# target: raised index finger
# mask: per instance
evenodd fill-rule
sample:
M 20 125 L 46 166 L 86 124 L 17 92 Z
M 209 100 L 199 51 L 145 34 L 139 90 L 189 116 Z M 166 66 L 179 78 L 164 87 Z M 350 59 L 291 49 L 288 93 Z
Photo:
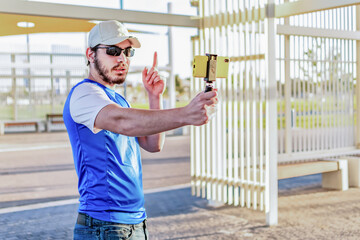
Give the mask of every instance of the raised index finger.
M 155 69 L 157 66 L 157 52 L 155 51 L 154 53 L 153 66 Z

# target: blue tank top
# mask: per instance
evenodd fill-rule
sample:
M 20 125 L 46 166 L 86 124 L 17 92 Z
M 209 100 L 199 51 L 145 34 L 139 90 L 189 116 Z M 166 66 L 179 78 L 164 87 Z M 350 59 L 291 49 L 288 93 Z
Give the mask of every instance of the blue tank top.
M 79 85 L 88 82 L 97 85 L 104 90 L 110 100 L 125 108 L 130 108 L 129 104 L 121 95 L 110 89 L 94 81 L 85 79 L 72 88 L 65 103 L 63 113 L 64 122 L 66 126 L 71 144 L 75 167 L 78 177 L 78 188 L 80 196 L 79 212 L 85 213 L 96 219 L 126 224 L 137 224 L 141 222 L 146 218 L 142 180 L 142 171 L 140 151 L 138 141 L 136 137 L 130 137 L 115 133 L 107 130 L 103 130 L 95 134 L 85 125 L 76 123 L 71 117 L 69 105 L 71 96 L 75 88 Z

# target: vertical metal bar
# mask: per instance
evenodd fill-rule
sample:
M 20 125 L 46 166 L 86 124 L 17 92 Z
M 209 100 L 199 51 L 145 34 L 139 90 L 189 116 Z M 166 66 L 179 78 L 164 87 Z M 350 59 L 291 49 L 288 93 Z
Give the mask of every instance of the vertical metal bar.
M 301 36 L 300 36 L 298 37 L 297 38 L 297 45 L 295 49 L 296 49 L 296 60 L 298 63 L 298 72 L 297 70 L 298 76 L 298 91 L 299 111 L 299 130 L 303 130 L 304 126 L 303 122 L 304 118 L 304 114 L 303 107 L 304 107 L 302 99 L 303 91 L 301 76 L 301 71 L 302 73 L 301 66 L 302 62 L 301 61 L 300 51 L 301 41 Z M 303 136 L 302 132 L 304 131 L 298 131 L 299 137 L 299 152 L 302 152 L 303 150 Z M 299 22 L 300 20 L 300 15 L 298 18 Z
M 296 74 L 296 93 L 297 107 L 296 112 L 297 132 L 297 152 L 300 152 L 302 147 L 302 140 L 300 130 L 302 130 L 302 115 L 301 90 L 300 67 L 300 36 L 294 36 L 294 66 Z M 295 19 L 299 20 L 299 16 L 296 16 Z
M 283 50 L 281 47 L 283 43 L 282 42 L 282 36 L 278 35 L 276 43 L 278 48 L 279 60 L 277 61 L 278 67 L 278 85 L 277 83 L 278 89 L 278 99 L 279 103 L 278 108 L 278 121 L 279 137 L 278 139 L 279 153 L 282 154 L 287 151 L 286 150 L 287 141 L 286 136 L 286 112 L 285 93 L 286 89 L 283 89 L 282 74 L 283 74 L 282 65 L 282 54 Z M 284 83 L 284 86 L 286 86 L 286 83 Z M 284 117 L 285 119 L 285 125 L 284 122 Z
M 208 180 L 206 177 L 207 172 L 205 172 L 205 161 L 206 163 L 205 154 L 205 126 L 200 126 L 202 127 L 198 127 L 199 135 L 199 140 L 200 144 L 198 148 L 200 152 L 199 167 L 200 174 L 199 189 L 197 196 L 205 198 L 206 189 L 205 188 L 206 183 Z M 208 46 L 208 30 L 207 28 L 203 28 L 200 32 L 200 54 L 202 54 Z M 206 13 L 205 9 L 207 5 L 204 0 L 200 3 L 201 8 L 200 13 L 202 17 L 206 17 Z
M 360 40 L 356 41 L 356 58 L 357 56 L 356 63 L 356 94 L 355 92 L 356 98 L 356 110 L 355 108 L 356 114 L 356 133 L 355 140 L 356 148 L 360 149 L 360 83 L 360 56 Z M 356 30 L 360 32 L 360 7 L 358 4 L 356 7 Z
M 356 80 L 356 74 L 354 78 L 354 75 L 355 69 L 358 75 L 358 70 L 356 70 L 356 64 L 355 55 L 360 56 L 356 54 L 356 41 L 352 40 L 351 41 L 351 52 L 350 50 L 351 56 L 351 67 L 350 74 L 351 72 L 350 87 L 352 95 L 350 100 L 351 112 L 350 120 L 349 125 L 350 123 L 351 128 L 349 128 L 351 139 L 349 139 L 349 144 L 353 146 L 354 144 L 356 147 L 356 139 L 355 141 L 356 135 L 356 127 L 354 123 L 354 117 L 356 117 L 354 113 L 356 110 L 354 107 L 354 100 L 356 101 L 356 91 L 354 88 L 354 80 Z M 360 21 L 356 21 L 358 20 L 356 18 L 354 23 L 353 19 L 354 21 L 354 16 L 358 17 L 357 11 L 358 11 L 356 6 L 352 7 L 352 14 L 351 18 L 352 24 L 352 30 L 356 31 Z M 354 46 L 355 43 L 355 48 Z
M 232 119 L 229 118 L 229 115 L 231 107 L 231 103 L 232 99 L 229 95 L 231 91 L 231 76 L 229 80 L 228 78 L 222 80 L 226 96 L 227 96 L 227 101 L 224 101 L 224 114 L 223 123 L 224 127 L 223 136 L 223 147 L 222 149 L 224 162 L 222 170 L 222 174 L 221 195 L 218 197 L 224 202 L 228 202 L 228 186 L 227 182 L 229 181 L 229 174 L 232 170 L 231 155 L 231 151 L 227 151 L 229 148 L 226 146 L 231 145 L 231 140 L 227 135 L 233 134 L 230 131 Z M 218 2 L 219 10 L 219 14 L 223 15 L 224 17 L 223 21 L 225 26 L 222 26 L 219 28 L 220 32 L 218 44 L 218 49 L 220 49 L 220 55 L 227 54 L 227 47 L 229 43 L 227 12 L 226 1 L 220 1 Z
M 266 52 L 265 56 L 266 60 L 267 86 L 267 127 L 266 140 L 267 138 L 266 151 L 268 154 L 266 158 L 266 179 L 267 183 L 266 190 L 266 206 L 265 210 L 266 214 L 266 221 L 268 225 L 276 225 L 278 222 L 278 190 L 277 167 L 278 163 L 277 158 L 278 154 L 277 147 L 277 110 L 276 87 L 276 76 L 275 69 L 276 53 L 275 46 L 276 34 L 275 19 L 272 17 L 268 17 L 265 21 L 266 43 Z M 274 0 L 268 0 L 268 4 L 274 4 Z
M 300 141 L 298 132 L 300 120 L 300 116 L 299 115 L 300 111 L 299 98 L 299 85 L 298 76 L 299 68 L 297 58 L 296 44 L 299 37 L 295 36 L 292 36 L 292 41 L 291 52 L 290 56 L 292 57 L 292 67 L 294 79 L 293 82 L 293 88 L 294 108 L 293 116 L 294 128 L 293 132 L 294 134 L 294 138 L 293 136 L 294 142 L 294 147 L 293 152 L 298 152 L 299 150 Z M 293 17 L 294 18 L 297 16 Z
M 206 183 L 204 184 L 204 197 L 205 195 L 205 184 L 206 184 L 206 192 L 207 198 L 208 200 L 213 199 L 213 195 L 216 194 L 216 189 L 214 189 L 216 177 L 216 174 L 215 169 L 216 169 L 214 161 L 215 161 L 215 156 L 211 155 L 210 155 L 212 148 L 211 150 L 210 142 L 211 138 L 210 134 L 210 130 L 209 128 L 211 124 L 208 124 L 208 125 L 204 127 L 206 141 L 206 145 L 207 145 L 209 149 L 208 150 L 206 160 L 204 163 L 206 164 L 206 173 L 207 179 Z M 211 25 L 207 30 L 207 37 L 206 42 L 205 53 L 210 53 L 213 48 L 214 40 L 213 29 L 213 25 Z M 209 17 L 213 17 L 212 10 L 212 0 L 208 0 L 208 3 L 205 10 L 205 15 Z M 214 24 L 213 21 L 212 24 Z
M 255 131 L 255 141 L 256 145 L 254 149 L 255 156 L 254 163 L 255 161 L 254 172 L 254 179 L 255 183 L 254 186 L 255 190 L 254 197 L 254 209 L 258 209 L 260 206 L 260 182 L 259 184 L 260 177 L 259 172 L 260 174 L 259 146 L 260 142 L 259 135 L 260 128 L 259 115 L 260 115 L 259 110 L 260 99 L 259 82 L 260 84 L 259 77 L 259 70 L 258 63 L 259 59 L 255 57 L 254 62 L 254 71 L 255 95 L 254 93 L 255 99 L 255 119 L 254 123 Z M 254 22 L 255 29 L 253 29 L 254 39 L 254 46 L 255 44 L 254 51 L 256 56 L 260 55 L 259 54 L 259 43 L 258 39 L 259 23 L 259 19 Z M 260 12 L 258 11 L 259 7 L 259 0 L 254 2 L 254 9 L 255 7 L 254 14 L 256 15 Z
M 216 153 L 214 152 L 218 149 L 213 149 L 212 154 L 209 158 L 210 162 L 209 161 L 209 166 L 211 169 L 211 182 L 212 180 L 211 187 L 211 200 L 212 200 L 216 201 L 217 197 L 218 191 L 217 187 L 219 183 L 217 179 L 219 179 L 218 177 L 218 173 L 219 171 L 217 163 L 217 159 L 220 159 Z M 216 38 L 216 31 L 215 26 L 216 22 L 215 13 L 215 1 L 217 0 L 210 0 L 210 2 L 208 8 L 209 11 L 208 14 L 212 20 L 212 24 L 209 28 L 209 48 L 206 53 L 213 53 L 217 39 Z M 216 138 L 212 138 L 211 139 L 209 125 L 206 132 L 210 135 L 206 136 L 213 141 L 217 140 Z M 220 96 L 221 94 L 221 88 L 220 90 Z M 208 125 L 216 124 L 212 123 Z
M 234 129 L 233 125 L 234 121 L 233 109 L 234 105 L 234 85 L 235 78 L 233 70 L 233 63 L 230 63 L 229 76 L 231 77 L 228 79 L 226 79 L 227 84 L 228 98 L 228 117 L 227 115 L 228 123 L 228 137 L 227 152 L 228 164 L 227 169 L 225 169 L 226 174 L 227 184 L 224 184 L 224 195 L 226 195 L 228 204 L 233 204 L 233 192 L 234 188 L 233 187 L 232 182 L 234 178 L 233 174 L 234 164 L 234 160 L 235 156 L 233 155 Z M 225 16 L 225 21 L 226 31 L 225 43 L 223 51 L 228 56 L 233 55 L 233 52 L 229 51 L 229 46 L 234 43 L 234 39 L 230 29 L 229 23 L 227 20 L 229 16 L 229 11 L 232 10 L 232 4 L 230 4 L 230 0 L 226 0 L 223 9 Z
M 307 47 L 309 55 L 307 61 L 308 61 L 306 65 L 308 69 L 307 70 L 307 79 L 303 78 L 306 85 L 306 101 L 305 99 L 306 105 L 307 125 L 307 139 L 306 137 L 307 146 L 306 151 L 310 151 L 312 150 L 311 146 L 312 144 L 311 139 L 312 131 L 311 124 L 312 120 L 311 107 L 311 102 L 312 100 L 310 99 L 311 93 L 311 73 L 311 56 L 310 51 L 314 51 L 311 45 L 311 37 L 306 37 L 307 43 Z M 310 14 L 306 14 L 307 20 L 307 25 L 305 26 L 309 26 L 311 12 Z
M 333 45 L 333 41 L 330 39 L 326 39 L 328 43 L 327 49 L 326 49 L 328 57 L 327 57 L 329 62 L 327 68 L 328 66 L 327 73 L 328 74 L 327 91 L 327 119 L 328 124 L 327 141 L 328 145 L 327 148 L 333 148 L 332 141 L 332 116 L 331 116 L 333 100 L 331 92 L 332 80 L 332 55 L 330 51 L 334 46 Z M 333 10 L 329 11 L 328 18 L 329 27 L 330 29 L 333 25 L 333 19 L 334 21 L 333 14 Z M 334 25 L 335 27 L 335 22 Z
M 197 151 L 199 151 L 198 162 L 198 170 L 200 179 L 198 181 L 198 189 L 197 196 L 202 196 L 203 198 L 207 197 L 205 195 L 206 192 L 205 189 L 205 185 L 208 180 L 209 179 L 205 180 L 203 179 L 208 175 L 204 175 L 203 170 L 205 166 L 205 155 L 204 157 L 205 149 L 204 132 L 204 128 L 203 126 L 201 127 L 197 127 L 198 137 L 198 144 Z M 207 40 L 206 39 L 208 38 L 207 34 L 208 30 L 203 27 L 200 30 L 199 38 L 200 36 L 199 45 L 199 54 L 203 54 L 208 44 Z M 200 12 L 199 10 L 200 17 L 204 18 L 205 16 L 205 0 L 202 0 L 199 2 L 200 6 Z M 200 82 L 198 82 L 198 86 L 201 86 Z
M 337 147 L 337 124 L 338 120 L 337 107 L 337 98 L 336 91 L 338 84 L 337 85 L 338 80 L 337 79 L 338 75 L 337 68 L 337 61 L 335 58 L 335 54 L 337 53 L 338 49 L 338 42 L 337 40 L 332 38 L 333 47 L 332 58 L 332 89 L 331 87 L 332 93 L 331 91 L 333 103 L 332 106 L 333 109 L 332 114 L 333 118 L 332 124 L 333 122 L 332 129 L 332 147 L 335 148 Z M 338 13 L 338 9 L 334 9 L 335 13 L 336 25 L 336 30 L 340 29 L 339 18 Z
M 308 76 L 307 89 L 308 95 L 307 99 L 308 105 L 308 129 L 309 127 L 308 136 L 308 150 L 306 151 L 312 151 L 314 150 L 313 146 L 314 144 L 313 137 L 314 133 L 313 122 L 313 108 L 312 108 L 314 100 L 312 97 L 313 95 L 313 76 L 312 71 L 313 67 L 312 66 L 313 56 L 311 56 L 307 65 L 308 65 Z M 312 37 L 307 37 L 309 49 L 311 49 L 313 55 L 317 51 L 315 50 L 312 44 Z M 311 14 L 312 13 L 308 14 L 308 21 L 311 22 Z
M 321 134 L 321 127 L 320 123 L 321 119 L 320 114 L 321 110 L 322 94 L 320 85 L 321 77 L 318 76 L 321 71 L 319 71 L 322 63 L 321 62 L 321 53 L 322 49 L 320 44 L 319 46 L 319 40 L 321 43 L 321 39 L 317 37 L 315 40 L 316 48 L 317 48 L 316 57 L 317 61 L 315 69 L 315 92 L 317 101 L 316 102 L 316 114 L 316 119 L 315 123 L 316 131 L 316 145 L 315 149 L 320 152 Z M 316 22 L 316 27 L 319 27 L 317 20 Z M 316 16 L 317 18 L 319 13 L 318 12 Z
M 302 38 L 303 42 L 304 49 L 302 53 L 303 75 L 303 80 L 302 78 L 303 84 L 303 91 L 304 117 L 304 133 L 305 131 L 304 138 L 304 150 L 302 151 L 309 151 L 309 138 L 310 134 L 309 133 L 310 129 L 309 125 L 310 121 L 309 122 L 310 117 L 309 112 L 309 82 L 309 71 L 310 71 L 309 67 L 309 63 L 305 57 L 305 48 L 307 53 L 308 51 L 309 53 L 309 48 L 308 39 L 310 38 L 305 36 Z M 307 13 L 304 17 L 304 26 L 306 26 L 305 23 L 305 17 L 307 21 L 307 18 L 308 14 Z
M 341 147 L 345 146 L 344 143 L 344 136 L 345 132 L 344 123 L 344 113 L 345 115 L 344 108 L 344 98 L 342 98 L 346 95 L 344 94 L 346 83 L 346 74 L 347 56 L 347 47 L 346 40 L 342 39 L 340 40 L 341 46 L 341 50 L 340 54 L 342 55 L 341 62 L 341 67 L 340 71 L 341 75 L 341 79 L 339 83 L 341 91 L 340 96 L 340 101 L 341 107 L 340 111 L 341 115 L 339 126 L 341 130 L 340 133 L 339 131 L 340 136 L 338 140 L 339 142 L 339 146 Z M 342 24 L 344 29 L 344 30 L 348 30 L 347 26 L 345 24 L 347 23 L 345 17 L 347 8 L 343 8 L 342 14 L 343 20 Z
M 234 189 L 234 205 L 237 206 L 240 204 L 239 197 L 240 192 L 239 191 L 239 185 L 238 187 L 239 179 L 239 126 L 239 120 L 238 115 L 240 114 L 238 105 L 239 101 L 239 87 L 240 69 L 240 65 L 239 61 L 234 63 L 234 70 L 233 74 L 234 78 L 234 114 L 233 112 L 234 120 L 234 145 L 233 143 L 234 149 L 234 171 L 233 175 Z M 235 21 L 232 27 L 233 31 L 233 45 L 235 56 L 240 56 L 239 45 L 240 40 L 239 33 L 239 29 L 237 25 L 239 18 L 239 8 L 237 0 L 233 0 L 233 14 L 235 14 Z
M 217 138 L 222 140 L 221 141 L 218 146 L 222 147 L 218 149 L 220 158 L 217 158 L 218 172 L 218 179 L 221 179 L 221 182 L 218 183 L 218 192 L 216 197 L 218 201 L 227 202 L 227 197 L 225 191 L 225 186 L 224 181 L 226 180 L 227 158 L 227 150 L 226 146 L 227 142 L 226 131 L 226 124 L 227 118 L 226 120 L 227 106 L 227 87 L 226 80 L 223 79 L 218 82 L 221 87 L 221 95 L 223 96 L 221 112 L 221 124 L 219 128 L 220 130 L 218 133 L 221 135 Z M 223 52 L 223 46 L 224 32 L 224 28 L 225 27 L 221 26 L 216 28 L 216 43 L 214 51 L 221 55 Z M 222 2 L 221 0 L 217 0 L 215 6 L 215 13 L 218 17 L 217 18 L 217 23 L 221 22 L 220 21 L 220 15 L 223 13 Z
M 346 79 L 344 78 L 346 73 L 346 65 L 345 61 L 347 61 L 346 50 L 346 44 L 345 40 L 341 39 L 340 42 L 340 53 L 341 59 L 340 57 L 341 62 L 339 62 L 340 72 L 340 77 L 338 80 L 339 89 L 339 93 L 337 93 L 339 101 L 339 114 L 338 133 L 339 134 L 338 141 L 338 147 L 340 148 L 345 146 L 343 141 L 344 139 L 343 137 L 345 132 L 344 125 L 344 101 L 343 97 L 345 96 L 344 92 L 345 88 L 344 89 L 344 84 L 346 84 Z M 343 13 L 344 15 L 344 10 Z
M 199 182 L 200 172 L 200 152 L 198 148 L 200 145 L 199 127 L 190 126 L 191 142 L 191 179 L 192 195 L 195 195 L 200 192 L 200 186 Z M 200 39 L 194 38 L 192 38 L 192 48 L 193 56 L 194 56 L 200 53 L 199 52 L 200 46 L 195 46 L 202 43 L 200 43 Z M 195 97 L 195 93 L 199 90 L 199 79 L 193 78 L 190 79 L 192 79 L 191 88 L 191 95 Z
M 322 48 L 321 55 L 321 61 L 322 59 L 321 68 L 320 80 L 321 82 L 321 108 L 320 112 L 321 122 L 321 133 L 320 131 L 321 139 L 321 144 L 320 149 L 323 150 L 325 149 L 325 136 L 326 128 L 325 130 L 326 116 L 326 112 L 324 108 L 324 102 L 326 98 L 326 47 L 326 41 L 323 37 L 321 40 L 321 50 Z M 321 12 L 321 25 L 324 29 L 324 25 L 325 13 Z
M 285 115 L 286 117 L 285 94 L 285 89 L 283 88 L 283 84 L 282 73 L 283 75 L 282 64 L 283 60 L 282 57 L 282 53 L 284 49 L 280 46 L 283 46 L 283 39 L 281 35 L 277 35 L 276 43 L 277 55 L 277 63 L 276 61 L 277 69 L 277 79 L 278 107 L 278 132 L 279 130 L 278 139 L 278 146 L 279 154 L 282 154 L 286 152 L 286 122 Z M 284 85 L 285 87 L 285 82 Z
M 245 144 L 246 148 L 245 153 L 246 151 L 246 179 L 247 183 L 246 188 L 246 205 L 249 209 L 251 206 L 251 188 L 250 190 L 251 182 L 251 147 L 250 143 L 251 145 L 250 118 L 250 78 L 250 61 L 246 60 L 245 65 L 245 70 L 246 74 L 245 79 L 245 115 L 246 119 L 245 122 L 246 130 L 245 128 L 246 133 Z M 249 33 L 249 24 L 247 21 L 245 24 L 245 40 L 247 43 L 247 47 L 245 51 L 245 56 L 249 56 L 250 55 L 251 43 Z
M 353 40 L 345 40 L 346 50 L 347 48 L 346 55 L 346 72 L 346 84 L 344 92 L 343 105 L 343 115 L 344 117 L 343 122 L 345 130 L 343 134 L 343 139 L 342 139 L 345 146 L 351 146 L 349 143 L 351 133 L 352 132 L 348 131 L 350 127 L 349 122 L 350 113 L 351 101 L 347 101 L 345 100 L 348 96 L 350 100 L 352 96 L 353 98 L 353 93 L 351 92 L 349 87 L 351 79 L 351 52 L 350 54 L 351 42 Z M 347 13 L 345 14 L 347 17 L 347 30 L 352 31 L 353 31 L 351 17 L 352 19 L 352 15 L 351 13 L 352 7 L 348 7 L 347 9 L 346 7 Z
M 246 144 L 245 137 L 245 109 L 246 97 L 245 92 L 246 94 L 244 83 L 245 85 L 246 71 L 246 63 L 247 62 L 243 61 L 239 63 L 240 67 L 239 71 L 240 83 L 240 87 L 239 91 L 240 97 L 240 109 L 239 113 L 240 117 L 240 125 L 239 123 L 240 131 L 240 182 L 242 183 L 240 191 L 240 206 L 245 207 L 245 200 L 246 188 L 247 180 L 245 176 L 245 153 L 246 155 L 245 148 Z M 245 54 L 246 47 L 245 28 L 243 23 L 239 23 L 239 46 L 239 52 L 240 52 L 239 56 L 244 55 L 245 57 L 246 53 Z M 242 2 L 239 3 L 239 8 L 243 13 L 245 9 L 243 0 L 238 0 Z
M 195 146 L 196 138 L 194 126 L 190 126 L 190 165 L 191 185 L 191 194 L 194 196 L 196 193 L 196 177 L 197 164 L 196 166 L 197 161 L 196 157 L 195 152 L 196 147 Z M 193 95 L 193 94 L 195 86 L 194 86 L 196 81 L 195 78 L 192 77 L 191 79 L 190 90 L 192 97 Z M 193 47 L 193 56 L 195 56 L 194 43 L 194 39 L 192 43 Z
M 312 37 L 311 37 L 310 41 L 313 51 L 314 56 L 313 58 L 313 62 L 309 63 L 311 64 L 311 92 L 313 97 L 310 96 L 311 104 L 311 127 L 312 151 L 316 151 L 316 137 L 317 133 L 316 120 L 316 103 L 317 95 L 315 88 L 316 68 L 318 60 L 317 58 L 317 54 L 318 50 L 316 42 L 316 38 Z M 311 13 L 311 24 L 313 27 L 315 22 L 314 17 L 314 13 Z
M 326 38 L 325 41 L 325 57 L 326 61 L 325 70 L 326 76 L 325 91 L 326 95 L 325 102 L 326 120 L 325 143 L 325 149 L 327 149 L 331 148 L 331 115 L 330 117 L 331 111 L 332 102 L 331 93 L 331 78 L 330 80 L 331 74 L 330 75 L 331 69 L 331 59 L 330 50 L 329 50 L 331 47 L 330 43 L 331 43 L 330 39 Z
M 264 83 L 265 78 L 263 73 L 264 72 L 260 70 L 265 68 L 262 67 L 264 63 L 264 62 L 263 58 L 258 60 L 259 87 L 260 96 L 259 103 L 259 142 L 260 140 L 259 147 L 259 187 L 258 191 L 261 192 L 260 199 L 260 209 L 262 212 L 265 208 L 265 196 L 263 188 L 264 186 L 265 188 L 264 169 L 264 159 L 265 155 L 264 150 L 264 116 L 263 118 L 264 112 L 264 103 L 266 100 L 264 94 L 266 87 Z M 264 52 L 264 50 L 261 46 L 263 45 L 261 45 L 264 41 L 262 25 L 263 21 L 260 21 L 259 24 L 258 36 L 259 40 L 258 45 L 258 52 L 259 54 Z
M 333 38 L 329 41 L 331 41 L 331 50 L 330 54 L 331 62 L 330 73 L 331 77 L 330 78 L 331 82 L 330 85 L 331 105 L 330 104 L 331 109 L 330 124 L 331 122 L 330 128 L 331 126 L 331 134 L 330 138 L 331 142 L 330 148 L 336 148 L 335 144 L 336 138 L 335 139 L 336 117 L 336 106 L 335 108 L 336 101 L 334 92 L 335 92 L 335 71 L 335 61 L 334 50 L 338 47 L 336 46 L 336 42 Z M 337 19 L 338 21 L 337 11 L 338 10 L 334 9 L 335 23 L 334 29 L 338 29 L 338 24 Z
M 350 39 L 348 40 L 344 40 L 345 46 L 346 46 L 346 50 L 345 55 L 346 53 L 345 67 L 346 71 L 345 76 L 345 82 L 343 100 L 343 120 L 344 128 L 343 139 L 342 139 L 344 146 L 352 146 L 347 143 L 349 143 L 349 139 L 351 134 L 349 130 L 350 126 L 348 121 L 350 116 L 350 110 L 349 112 L 351 105 L 350 97 L 354 95 L 351 93 L 349 88 L 351 76 L 350 68 L 351 62 L 351 58 L 350 47 L 351 41 Z M 351 7 L 348 7 L 345 14 L 347 19 L 347 26 L 348 24 L 347 30 L 352 31 L 353 31 L 350 18 L 352 17 L 351 12 Z M 347 97 L 350 100 L 346 100 Z
M 334 110 L 335 117 L 334 118 L 334 128 L 333 126 L 334 132 L 334 137 L 333 141 L 334 143 L 334 147 L 337 148 L 338 146 L 338 140 L 339 136 L 338 132 L 339 116 L 340 115 L 338 111 L 339 111 L 338 96 L 337 92 L 339 88 L 339 76 L 340 78 L 339 65 L 340 59 L 338 59 L 339 57 L 340 44 L 339 39 L 332 39 L 334 43 L 335 47 L 335 51 L 333 54 L 333 71 L 335 75 L 334 74 L 333 81 L 333 93 L 332 91 L 333 96 L 335 109 Z M 340 9 L 336 9 L 336 17 L 338 26 L 337 30 L 341 30 L 341 16 Z
M 256 129 L 257 125 L 256 110 L 257 106 L 256 105 L 256 67 L 255 60 L 250 60 L 251 67 L 251 71 L 252 75 L 251 75 L 249 80 L 251 88 L 251 103 L 250 107 L 251 117 L 250 115 L 251 123 L 250 135 L 251 137 L 251 154 L 252 160 L 251 164 L 252 170 L 252 183 L 251 192 L 253 209 L 257 209 L 257 196 L 255 188 L 257 181 L 257 173 L 256 175 L 257 167 L 257 133 Z M 251 29 L 250 38 L 251 44 L 250 55 L 256 55 L 256 44 L 255 33 L 256 25 L 254 19 L 251 22 Z
M 221 137 L 222 141 L 221 148 L 222 149 L 221 154 L 221 158 L 222 160 L 223 158 L 222 165 L 220 161 L 219 165 L 221 165 L 220 172 L 222 179 L 226 181 L 226 174 L 228 166 L 228 162 L 229 154 L 231 154 L 226 151 L 227 149 L 227 143 L 228 145 L 227 138 L 227 110 L 228 112 L 227 105 L 227 99 L 223 99 L 225 100 L 222 103 L 222 120 L 221 118 L 222 124 L 221 131 L 222 135 Z M 219 184 L 219 190 L 218 199 L 222 199 L 225 202 L 227 202 L 226 183 L 225 185 L 223 180 L 221 184 L 220 186 Z M 224 79 L 221 83 L 222 93 L 223 91 L 224 97 L 228 91 L 227 87 L 228 85 Z
M 299 128 L 303 131 L 298 132 L 299 136 L 299 151 L 302 152 L 303 150 L 304 142 L 303 129 L 304 131 L 304 102 L 303 97 L 304 93 L 302 71 L 303 73 L 302 66 L 302 59 L 301 50 L 304 50 L 303 46 L 304 46 L 302 41 L 303 37 L 299 36 L 298 38 L 297 55 L 297 59 L 299 66 L 298 79 L 299 87 L 298 91 L 299 95 L 299 107 L 300 119 L 299 124 L 300 124 Z M 299 47 L 302 46 L 302 49 Z M 299 15 L 299 19 L 300 21 L 300 17 Z
M 316 98 L 315 99 L 317 100 L 314 107 L 315 115 L 314 122 L 315 130 L 314 134 L 316 135 L 315 137 L 316 145 L 314 145 L 315 150 L 319 152 L 320 144 L 320 131 L 319 126 L 320 128 L 319 121 L 319 111 L 321 100 L 319 90 L 319 80 L 318 73 L 319 63 L 320 59 L 319 56 L 321 49 L 318 42 L 320 38 L 316 37 L 318 38 L 314 38 L 314 41 L 316 49 L 316 65 L 314 68 L 314 90 Z M 315 12 L 315 22 L 314 24 L 316 28 L 320 28 L 318 24 L 318 20 L 319 12 Z
M 344 127 L 343 140 L 344 146 L 353 146 L 353 144 L 351 144 L 351 131 L 349 131 L 351 126 L 349 122 L 351 115 L 351 108 L 352 110 L 351 100 L 354 96 L 352 91 L 350 90 L 350 86 L 352 77 L 351 64 L 352 59 L 351 58 L 351 52 L 350 52 L 352 40 L 346 40 L 347 51 L 346 54 L 347 55 L 346 60 L 347 61 L 346 66 L 346 84 L 344 92 L 343 106 L 344 118 Z
M 197 169 L 197 165 L 196 150 L 195 143 L 197 139 L 197 137 L 195 133 L 195 127 L 191 125 L 190 130 L 190 158 L 191 166 L 190 170 L 191 178 L 191 192 L 193 196 L 196 194 L 196 179 L 197 175 L 196 173 Z M 191 79 L 191 83 L 190 88 L 191 96 L 194 96 L 195 86 L 196 80 L 193 76 Z M 194 57 L 196 52 L 195 47 L 195 39 L 192 39 L 192 53 Z
M 339 62 L 340 68 L 340 77 L 338 80 L 339 87 L 340 91 L 341 92 L 337 94 L 339 99 L 340 106 L 339 107 L 339 115 L 338 131 L 339 135 L 338 140 L 338 145 L 340 148 L 344 146 L 344 141 L 343 137 L 345 133 L 344 122 L 344 99 L 343 101 L 345 87 L 344 84 L 346 84 L 346 79 L 344 78 L 346 75 L 346 60 L 347 62 L 346 53 L 346 41 L 343 39 L 340 40 L 340 53 L 341 59 L 340 57 L 341 62 Z M 342 8 L 341 11 L 341 25 L 343 30 L 347 30 L 345 15 L 346 8 Z
M 222 149 L 217 147 L 222 143 L 222 132 L 218 130 L 221 128 L 222 122 L 218 122 L 217 129 L 218 137 L 212 136 L 213 142 L 216 142 L 216 146 L 211 146 L 214 147 L 211 158 L 212 166 L 212 180 L 214 181 L 212 185 L 212 200 L 217 201 L 221 201 L 221 198 L 218 197 L 221 193 L 221 184 L 219 180 L 223 179 L 222 178 L 221 174 L 222 172 L 222 166 L 221 162 L 225 160 L 221 156 Z M 209 53 L 215 53 L 217 48 L 219 39 L 219 30 L 216 26 L 218 23 L 217 18 L 215 18 L 217 8 L 216 7 L 217 0 L 212 0 L 209 9 L 209 14 L 213 19 L 213 24 L 210 29 L 210 46 Z M 223 96 L 223 90 L 220 86 L 220 95 Z M 216 123 L 211 123 L 214 124 Z
M 290 69 L 290 35 L 285 35 L 284 38 L 284 56 L 285 60 L 284 61 L 285 67 L 284 71 L 285 81 L 284 86 L 285 84 L 285 91 L 284 95 L 285 99 L 285 152 L 286 154 L 290 154 L 292 150 L 292 141 L 291 120 L 291 104 L 292 106 L 291 97 L 291 92 L 292 84 L 290 74 L 291 76 Z M 290 23 L 289 18 L 285 18 L 284 21 L 285 21 L 285 25 L 289 25 Z M 286 3 L 289 0 L 285 0 Z M 280 71 L 280 75 L 281 77 L 281 73 Z

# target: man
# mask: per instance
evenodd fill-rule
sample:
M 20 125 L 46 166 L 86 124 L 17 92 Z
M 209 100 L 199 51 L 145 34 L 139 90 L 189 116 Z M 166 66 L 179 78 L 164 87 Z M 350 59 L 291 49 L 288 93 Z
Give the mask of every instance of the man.
M 157 61 L 157 55 L 155 51 L 153 65 L 151 69 L 144 68 L 142 75 L 143 84 L 148 94 L 150 110 L 133 109 L 125 99 L 113 90 L 114 85 L 124 83 L 129 67 L 130 59 L 134 54 L 134 49 L 141 46 L 137 38 L 131 36 L 123 25 L 116 21 L 104 21 L 95 26 L 90 32 L 86 54 L 90 70 L 88 78 L 74 86 L 70 92 L 64 107 L 63 115 L 72 147 L 75 166 L 79 181 L 78 186 L 80 197 L 79 215 L 74 230 L 74 239 L 148 239 L 148 233 L 146 227 L 146 213 L 144 207 L 144 197 L 142 183 L 142 170 L 139 146 L 150 152 L 159 152 L 162 148 L 166 131 L 187 125 L 203 125 L 210 119 L 204 106 L 217 104 L 216 92 L 200 93 L 186 106 L 181 108 L 162 110 L 162 96 L 165 86 L 156 69 Z

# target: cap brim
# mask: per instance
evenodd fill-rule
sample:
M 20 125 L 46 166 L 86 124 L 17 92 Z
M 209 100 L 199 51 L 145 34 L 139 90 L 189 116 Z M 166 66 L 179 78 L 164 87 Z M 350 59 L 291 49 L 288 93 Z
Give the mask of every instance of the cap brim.
M 136 48 L 140 48 L 141 46 L 141 45 L 138 39 L 134 37 L 130 36 L 122 36 L 124 37 L 120 37 L 109 39 L 105 41 L 101 42 L 101 44 L 108 45 L 113 45 L 117 44 L 126 40 L 129 40 L 131 44 L 132 47 Z

